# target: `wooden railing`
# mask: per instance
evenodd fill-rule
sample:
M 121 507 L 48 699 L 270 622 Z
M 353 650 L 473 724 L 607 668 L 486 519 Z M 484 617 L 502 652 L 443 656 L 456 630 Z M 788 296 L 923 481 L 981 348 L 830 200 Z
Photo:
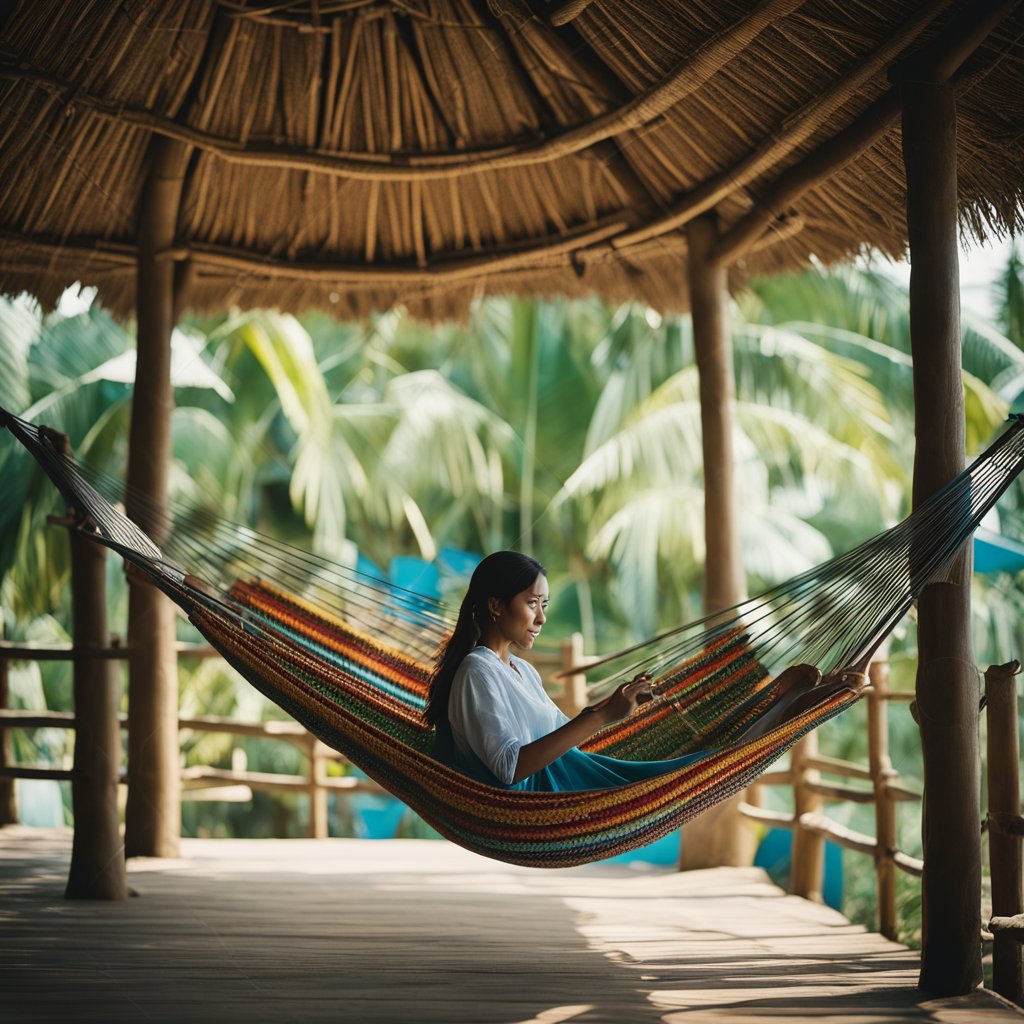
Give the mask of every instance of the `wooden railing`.
M 316 839 L 328 836 L 328 794 L 384 793 L 376 783 L 355 776 L 330 776 L 327 766 L 331 761 L 347 765 L 348 759 L 323 743 L 297 722 L 277 720 L 246 722 L 215 716 L 198 716 L 178 719 L 179 729 L 285 741 L 297 747 L 305 756 L 303 774 L 293 775 L 200 765 L 183 767 L 181 775 L 186 800 L 190 790 L 248 786 L 249 790 L 307 793 L 309 800 L 308 836 Z M 90 659 L 126 661 L 129 651 L 114 638 L 108 647 L 83 650 L 70 645 L 23 644 L 0 641 L 0 826 L 18 822 L 15 779 L 70 781 L 75 776 L 72 768 L 13 763 L 10 731 L 50 728 L 76 729 L 75 713 L 44 710 L 12 710 L 8 708 L 9 665 L 15 661 L 72 661 Z M 544 676 L 552 676 L 565 667 L 581 663 L 583 641 L 577 634 L 557 651 L 538 652 L 532 659 Z M 584 677 L 570 677 L 561 687 L 554 686 L 553 697 L 562 709 L 573 715 L 587 700 Z M 177 643 L 178 660 L 217 657 L 217 652 L 207 644 Z M 127 728 L 127 718 L 121 715 L 121 728 Z M 241 789 L 231 795 L 236 800 Z
M 306 769 L 302 774 L 269 773 L 201 765 L 182 767 L 182 781 L 186 791 L 202 788 L 239 787 L 258 790 L 307 793 L 310 805 L 308 834 L 315 839 L 328 836 L 328 797 L 330 793 L 384 793 L 376 783 L 354 776 L 329 776 L 328 762 L 348 763 L 344 757 L 323 743 L 297 722 L 276 720 L 249 723 L 214 715 L 179 718 L 179 729 L 251 737 L 288 742 L 303 752 Z M 12 710 L 7 707 L 9 668 L 11 661 L 73 661 L 81 659 L 127 660 L 128 650 L 115 642 L 108 647 L 81 651 L 69 645 L 41 645 L 0 642 L 0 825 L 15 823 L 18 819 L 14 782 L 18 779 L 72 780 L 74 769 L 13 763 L 9 731 L 15 729 L 61 728 L 75 730 L 75 713 L 43 710 Z M 177 644 L 178 659 L 218 657 L 217 652 L 206 644 Z M 121 728 L 127 727 L 127 716 L 120 716 Z
M 920 878 L 924 862 L 897 848 L 897 806 L 921 797 L 904 786 L 890 760 L 887 710 L 889 702 L 912 702 L 914 694 L 890 689 L 888 662 L 879 659 L 870 666 L 870 685 L 865 689 L 869 762 L 864 765 L 820 754 L 815 731 L 794 746 L 788 768 L 764 774 L 740 810 L 749 819 L 793 830 L 790 888 L 795 895 L 821 900 L 825 840 L 872 858 L 875 864 L 878 930 L 890 939 L 897 937 L 896 870 Z M 1021 900 L 1021 838 L 1024 833 L 1018 778 L 1017 696 L 1015 679 L 1017 662 L 990 668 L 985 674 L 988 715 L 988 790 L 991 804 L 983 827 L 988 828 L 993 892 L 991 931 L 983 937 L 994 941 L 995 989 L 1009 998 L 1021 1001 L 1021 966 L 1024 907 Z M 308 793 L 310 803 L 308 835 L 319 838 L 328 835 L 328 794 L 383 791 L 373 782 L 349 776 L 329 776 L 327 763 L 346 760 L 296 722 L 273 720 L 253 724 L 210 715 L 179 719 L 179 728 L 291 742 L 305 754 L 306 771 L 298 776 L 202 766 L 184 767 L 181 778 L 187 787 L 231 787 Z M 13 660 L 127 659 L 127 650 L 118 645 L 84 651 L 68 646 L 23 645 L 0 642 L 0 825 L 18 821 L 13 787 L 15 778 L 71 780 L 72 769 L 12 764 L 9 729 L 75 728 L 73 713 L 7 710 L 8 666 Z M 824 812 L 826 801 L 850 801 L 875 806 L 875 836 L 858 832 L 828 818 Z M 555 652 L 539 652 L 531 658 L 545 677 L 588 662 L 577 634 Z M 586 702 L 586 677 L 580 672 L 564 678 L 561 689 L 553 687 L 553 698 L 570 715 Z M 756 805 L 759 786 L 784 785 L 792 788 L 793 813 L 774 811 Z M 217 655 L 206 645 L 178 644 L 178 658 L 203 658 Z M 843 781 L 823 781 L 823 774 Z
M 864 689 L 867 707 L 868 765 L 863 765 L 819 754 L 818 733 L 811 732 L 793 747 L 789 769 L 766 773 L 759 781 L 759 785 L 785 785 L 793 787 L 793 813 L 766 810 L 749 802 L 741 805 L 741 812 L 750 819 L 794 830 L 790 888 L 796 895 L 821 900 L 825 840 L 830 840 L 842 847 L 874 858 L 879 932 L 894 940 L 898 926 L 896 911 L 896 869 L 920 877 L 924 863 L 897 848 L 897 806 L 900 802 L 920 800 L 920 795 L 899 784 L 900 774 L 893 768 L 889 754 L 887 708 L 889 701 L 912 702 L 914 694 L 890 690 L 888 662 L 879 660 L 870 665 L 870 685 Z M 852 830 L 828 818 L 824 813 L 825 801 L 848 801 L 875 805 L 875 836 Z M 844 780 L 838 783 L 821 781 L 824 774 Z M 849 785 L 852 779 L 869 785 Z
M 790 888 L 795 895 L 822 900 L 824 845 L 826 840 L 874 859 L 878 931 L 890 939 L 897 938 L 896 870 L 920 878 L 925 862 L 898 849 L 897 810 L 899 803 L 920 800 L 920 795 L 901 785 L 889 755 L 887 704 L 897 701 L 911 704 L 912 714 L 914 694 L 890 689 L 888 663 L 880 659 L 870 666 L 870 685 L 865 689 L 868 739 L 868 765 L 820 755 L 816 731 L 805 736 L 792 750 L 789 768 L 764 774 L 750 794 L 753 799 L 741 805 L 741 813 L 754 821 L 793 830 Z M 1019 1004 L 1024 996 L 1024 903 L 1022 899 L 1022 840 L 1024 833 L 1019 784 L 1018 705 L 1016 679 L 1020 664 L 1013 662 L 986 670 L 984 705 L 987 709 L 987 783 L 990 809 L 981 827 L 988 830 L 993 915 L 981 937 L 993 943 L 993 988 Z M 848 801 L 874 804 L 875 836 L 855 831 L 825 816 L 825 801 Z M 770 810 L 756 805 L 758 787 L 766 785 L 784 785 L 792 788 L 793 813 Z M 822 774 L 844 779 L 841 783 L 822 782 Z M 851 779 L 870 785 L 849 785 Z

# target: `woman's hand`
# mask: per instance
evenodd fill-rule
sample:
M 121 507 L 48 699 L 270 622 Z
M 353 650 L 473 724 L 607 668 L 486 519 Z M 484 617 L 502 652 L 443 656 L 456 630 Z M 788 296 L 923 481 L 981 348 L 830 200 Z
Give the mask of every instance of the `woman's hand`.
M 636 710 L 637 706 L 652 699 L 652 687 L 651 678 L 646 672 L 641 672 L 630 681 L 622 684 L 608 697 L 587 709 L 593 712 L 599 712 L 609 724 L 619 721 L 629 716 Z
M 520 748 L 512 782 L 516 783 L 534 774 L 571 749 L 592 737 L 597 731 L 633 713 L 638 704 L 651 699 L 651 678 L 645 673 L 641 673 L 627 683 L 621 685 L 608 697 L 596 704 L 583 709 L 577 716 L 550 733 Z

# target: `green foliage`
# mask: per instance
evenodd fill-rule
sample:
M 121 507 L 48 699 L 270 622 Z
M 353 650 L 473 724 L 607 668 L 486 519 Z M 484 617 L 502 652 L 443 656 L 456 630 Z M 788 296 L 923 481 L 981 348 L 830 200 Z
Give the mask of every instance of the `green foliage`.
M 550 568 L 550 635 L 582 628 L 589 651 L 613 649 L 700 615 L 705 538 L 699 386 L 689 319 L 659 315 L 635 303 L 611 309 L 596 300 L 536 302 L 497 298 L 478 302 L 464 323 L 427 328 L 394 309 L 358 325 L 338 325 L 318 312 L 299 319 L 257 311 L 193 320 L 176 333 L 173 493 L 298 545 L 350 562 L 358 550 L 383 567 L 398 553 L 431 557 L 443 546 L 481 552 L 511 545 L 528 549 Z M 786 579 L 888 527 L 909 509 L 913 450 L 913 379 L 907 293 L 877 272 L 847 268 L 754 282 L 734 303 L 732 340 L 736 386 L 734 437 L 742 549 L 751 592 Z M 0 302 L 0 402 L 67 432 L 79 455 L 114 477 L 123 475 L 134 352 L 133 336 L 94 306 L 43 316 L 34 304 Z M 61 510 L 54 490 L 11 442 L 0 437 L 0 572 L 7 636 L 66 636 L 66 547 L 59 531 L 44 528 L 45 515 Z M 970 454 L 987 443 L 1024 387 L 1020 260 L 1015 256 L 1003 281 L 1006 336 L 990 325 L 964 322 L 964 381 Z M 306 811 L 301 799 L 257 794 L 252 804 L 187 803 L 183 821 L 193 835 L 303 834 Z M 1024 603 L 1017 580 L 999 577 L 975 583 L 978 660 L 1003 660 L 1024 647 Z M 182 666 L 182 713 L 220 714 L 248 719 L 279 713 L 233 674 L 212 661 Z M 198 733 L 183 737 L 186 763 L 228 766 L 242 756 L 253 770 L 296 772 L 301 756 L 289 745 Z M 892 709 L 892 760 L 912 780 L 920 778 L 917 729 L 901 704 Z M 26 675 L 18 698 L 68 706 L 66 669 L 41 666 Z M 855 710 L 822 734 L 838 757 L 864 758 L 864 725 Z M 893 685 L 911 689 L 917 659 L 912 621 L 894 639 Z M 861 877 L 851 857 L 851 911 L 867 919 L 874 904 L 869 865 Z M 1014 487 L 999 508 L 1004 529 L 1024 538 L 1024 488 Z M 125 588 L 120 572 L 110 565 L 112 623 L 124 622 Z M 44 734 L 25 755 L 67 757 L 59 739 Z M 855 807 L 846 822 L 869 833 L 873 825 Z M 341 803 L 336 803 L 332 828 L 351 827 Z M 900 843 L 913 854 L 913 821 Z M 462 584 L 446 580 L 454 598 Z
M 995 295 L 998 319 L 1005 331 L 1006 336 L 1019 348 L 1024 349 L 1024 265 L 1019 248 L 1015 245 L 1012 250 L 1004 272 L 996 282 Z

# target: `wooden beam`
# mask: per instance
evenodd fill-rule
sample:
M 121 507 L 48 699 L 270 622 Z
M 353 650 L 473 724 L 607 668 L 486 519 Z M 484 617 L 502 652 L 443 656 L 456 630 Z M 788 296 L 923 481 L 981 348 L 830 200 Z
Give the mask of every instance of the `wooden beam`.
M 171 447 L 170 424 L 173 396 L 170 380 L 170 340 L 175 306 L 173 262 L 158 259 L 159 254 L 174 244 L 188 149 L 180 142 L 156 136 L 151 143 L 149 165 L 140 214 L 137 289 L 137 365 L 129 438 L 126 514 L 143 528 L 159 546 L 165 526 L 161 517 L 166 508 Z M 126 851 L 128 855 L 175 857 L 179 854 L 180 800 L 177 663 L 175 653 L 175 615 L 173 605 L 158 589 L 138 575 L 129 577 L 129 785 L 126 813 Z
M 25 779 L 51 781 L 71 781 L 74 776 L 73 770 L 68 769 L 38 768 L 33 766 L 17 765 L 7 765 L 0 768 L 0 777 L 12 779 L 20 778 Z
M 821 813 L 807 812 L 800 815 L 797 820 L 800 831 L 805 832 L 819 839 L 828 839 L 845 848 L 873 857 L 878 856 L 878 847 L 874 838 L 849 828 L 831 820 Z
M 808 769 L 814 769 L 826 773 L 867 780 L 872 778 L 870 769 L 854 762 L 822 755 L 805 758 L 805 764 Z
M 705 531 L 704 612 L 709 615 L 737 604 L 745 595 L 745 582 L 740 551 L 733 445 L 735 386 L 728 305 L 729 296 L 726 270 L 711 264 L 707 257 L 718 235 L 717 217 L 712 213 L 694 220 L 687 226 L 688 258 L 687 269 L 694 340 L 699 381 L 704 477 L 704 525 Z M 739 810 L 744 794 L 738 793 L 714 808 L 714 813 L 701 815 L 686 825 L 686 839 L 682 845 L 680 866 L 685 869 L 749 865 L 756 854 L 756 837 Z
M 938 83 L 951 80 L 964 62 L 985 40 L 992 31 L 1020 5 L 1021 0 L 973 0 L 942 33 L 919 51 L 893 68 L 890 77 L 895 83 L 910 79 L 925 80 Z
M 559 26 L 567 24 L 579 16 L 592 4 L 594 0 L 562 0 L 550 13 L 549 18 L 552 25 Z
M 737 809 L 743 816 L 755 821 L 778 828 L 793 829 L 796 824 L 792 814 L 759 807 L 742 801 Z
M 441 153 L 366 153 L 312 148 L 253 145 L 198 129 L 144 109 L 90 94 L 79 88 L 75 83 L 23 62 L 0 64 L 0 79 L 30 82 L 53 95 L 71 98 L 70 105 L 89 111 L 93 115 L 143 129 L 186 144 L 236 164 L 307 171 L 359 180 L 436 180 L 550 162 L 579 152 L 602 140 L 644 127 L 697 89 L 769 27 L 801 6 L 807 0 L 764 0 L 755 9 L 708 40 L 688 58 L 676 65 L 659 81 L 621 107 L 599 116 L 591 121 L 537 141 Z
M 920 878 L 923 874 L 924 864 L 923 860 L 911 856 L 900 850 L 893 850 L 891 856 L 892 860 L 896 867 L 911 876 Z
M 191 259 L 201 267 L 216 267 L 240 271 L 252 277 L 285 278 L 300 280 L 319 280 L 359 286 L 392 282 L 397 284 L 448 283 L 472 279 L 483 274 L 495 274 L 525 267 L 542 266 L 549 260 L 569 264 L 575 251 L 605 240 L 622 231 L 629 225 L 620 214 L 592 225 L 584 225 L 567 233 L 542 239 L 529 239 L 518 245 L 507 245 L 498 250 L 488 250 L 474 256 L 432 261 L 423 267 L 412 265 L 372 265 L 323 261 L 280 261 L 269 257 L 202 243 L 193 243 L 190 247 Z
M 816 131 L 834 124 L 839 111 L 856 96 L 922 33 L 950 4 L 951 0 L 933 0 L 905 23 L 894 30 L 881 44 L 802 107 L 788 115 L 778 128 L 759 142 L 734 164 L 696 186 L 692 191 L 678 200 L 657 219 L 618 239 L 616 245 L 629 247 L 678 229 L 692 219 L 744 188 L 757 177 L 774 167 L 789 153 L 808 140 Z
M 828 140 L 799 162 L 780 174 L 760 196 L 755 207 L 723 233 L 709 258 L 724 265 L 733 263 L 758 241 L 777 216 L 817 183 L 836 173 L 866 150 L 888 131 L 899 115 L 900 101 L 896 90 L 890 90 L 843 130 Z
M 872 790 L 834 784 L 818 782 L 806 782 L 807 791 L 828 800 L 848 802 L 862 804 L 873 804 L 876 796 Z
M 972 650 L 970 601 L 971 549 L 965 548 L 957 570 L 945 581 L 926 586 L 918 601 L 918 666 L 916 696 L 924 762 L 922 914 L 923 926 L 920 988 L 941 995 L 963 994 L 981 984 L 980 917 L 981 883 L 978 677 Z M 953 86 L 908 79 L 902 86 L 902 142 L 907 181 L 907 222 L 910 245 L 910 321 L 914 379 L 916 443 L 913 496 L 915 508 L 965 467 L 965 412 L 961 364 L 957 211 L 956 113 Z
M 113 643 L 109 646 L 89 648 L 88 650 L 77 649 L 73 645 L 25 642 L 19 643 L 7 641 L 0 641 L 0 658 L 16 661 L 20 660 L 35 661 L 68 661 L 101 659 L 116 660 L 128 660 L 129 652 L 127 648 L 117 643 Z M 175 644 L 175 651 L 182 657 L 206 658 L 221 657 L 220 653 L 209 644 L 180 641 Z
M 195 242 L 188 245 L 174 244 L 156 255 L 157 262 L 187 261 L 198 274 L 205 268 L 221 268 L 242 273 L 254 278 L 284 278 L 354 285 L 447 283 L 555 262 L 570 266 L 576 252 L 604 241 L 626 229 L 629 225 L 624 212 L 613 217 L 575 227 L 568 232 L 482 250 L 470 256 L 437 257 L 425 266 L 334 262 L 326 260 L 281 260 L 266 253 Z M 0 231 L 0 238 L 52 260 L 64 257 L 71 261 L 107 257 L 108 241 L 80 239 L 65 241 L 22 235 L 9 231 Z M 110 259 L 126 272 L 133 271 L 138 252 L 131 246 L 120 245 L 110 251 Z
M 765 189 L 753 209 L 729 228 L 712 254 L 712 259 L 729 264 L 736 261 L 762 237 L 767 227 L 795 201 L 817 183 L 833 175 L 860 155 L 886 133 L 899 114 L 901 107 L 900 91 L 894 87 L 876 101 L 846 128 L 828 140 L 800 161 L 783 172 Z M 984 40 L 991 30 L 1019 4 L 1020 0 L 990 1 L 970 6 L 917 56 L 893 69 L 892 76 L 898 78 L 906 74 L 918 80 L 947 81 L 953 77 L 963 62 Z M 618 241 L 627 241 L 633 236 L 625 236 Z
M 1024 943 L 1024 913 L 1012 916 L 993 916 L 989 923 L 989 929 L 997 939 L 1004 937 L 1008 940 L 1017 943 Z

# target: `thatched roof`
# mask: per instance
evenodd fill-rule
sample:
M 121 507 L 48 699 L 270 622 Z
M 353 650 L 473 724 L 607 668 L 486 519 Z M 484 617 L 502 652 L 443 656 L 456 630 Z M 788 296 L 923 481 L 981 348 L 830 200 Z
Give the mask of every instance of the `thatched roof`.
M 953 75 L 958 94 L 959 186 L 964 227 L 978 236 L 1021 226 L 1024 155 L 1024 12 L 1014 3 L 884 0 L 557 0 L 90 0 L 20 0 L 0 30 L 0 290 L 29 290 L 48 303 L 76 279 L 99 287 L 104 303 L 123 314 L 133 310 L 136 233 L 153 134 L 189 143 L 176 243 L 168 253 L 191 281 L 190 306 L 267 305 L 294 310 L 319 305 L 347 317 L 400 302 L 429 318 L 458 314 L 478 291 L 640 298 L 660 308 L 685 308 L 686 221 L 713 208 L 727 232 L 719 251 L 739 276 L 848 259 L 869 245 L 897 257 L 906 249 L 898 86 L 900 75 Z

